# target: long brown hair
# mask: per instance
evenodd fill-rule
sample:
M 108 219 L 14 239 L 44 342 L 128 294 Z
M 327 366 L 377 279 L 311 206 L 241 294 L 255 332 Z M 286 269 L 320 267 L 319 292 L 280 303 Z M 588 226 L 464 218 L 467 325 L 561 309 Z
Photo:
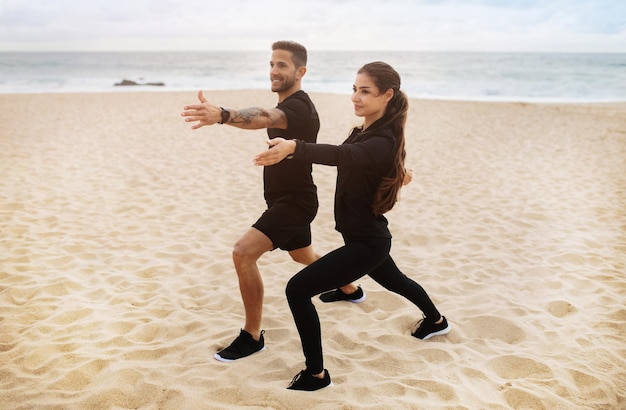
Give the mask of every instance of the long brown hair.
M 377 190 L 373 206 L 373 210 L 376 215 L 381 215 L 391 210 L 397 201 L 406 173 L 404 162 L 406 157 L 404 132 L 408 110 L 408 99 L 406 95 L 400 88 L 401 83 L 400 76 L 393 67 L 386 63 L 378 61 L 366 64 L 359 70 L 357 74 L 366 74 L 374 83 L 382 94 L 390 88 L 393 92 L 393 98 L 388 102 L 384 115 L 367 128 L 364 133 L 372 132 L 383 127 L 389 127 L 392 131 L 395 141 L 392 165 L 382 180 Z

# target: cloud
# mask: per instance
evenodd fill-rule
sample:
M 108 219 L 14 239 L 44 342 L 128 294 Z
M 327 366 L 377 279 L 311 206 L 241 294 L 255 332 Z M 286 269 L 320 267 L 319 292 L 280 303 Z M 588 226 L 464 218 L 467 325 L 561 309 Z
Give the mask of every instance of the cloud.
M 350 50 L 388 49 L 393 50 L 529 51 L 626 51 L 626 2 L 605 0 L 395 0 L 277 0 L 269 2 L 250 0 L 235 0 L 219 3 L 202 0 L 188 0 L 182 3 L 174 0 L 93 0 L 89 2 L 30 0 L 0 0 L 0 50 L 239 50 L 266 49 L 270 43 L 278 39 L 292 39 L 303 42 L 309 49 Z

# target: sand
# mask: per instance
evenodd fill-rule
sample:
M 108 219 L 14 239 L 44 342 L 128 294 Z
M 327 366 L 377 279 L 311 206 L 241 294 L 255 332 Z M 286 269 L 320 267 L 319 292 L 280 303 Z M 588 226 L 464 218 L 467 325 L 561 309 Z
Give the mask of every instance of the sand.
M 617 409 L 626 407 L 626 104 L 549 104 L 462 102 L 412 100 L 407 129 L 407 166 L 414 168 L 414 179 L 389 217 L 394 239 L 392 255 L 402 270 L 424 286 L 453 327 L 451 334 L 421 341 L 410 336 L 422 314 L 401 297 L 388 292 L 366 277 L 359 281 L 369 297 L 362 304 L 316 302 L 322 323 L 326 364 L 335 386 L 314 393 L 286 391 L 290 379 L 304 367 L 299 339 L 284 297 L 284 285 L 300 267 L 281 250 L 267 254 L 259 261 L 266 288 L 264 320 L 267 351 L 228 365 L 212 359 L 215 351 L 231 342 L 243 325 L 243 311 L 231 258 L 232 245 L 264 209 L 261 169 L 252 165 L 254 155 L 265 148 L 265 130 L 245 131 L 218 125 L 192 131 L 180 116 L 183 105 L 196 101 L 194 92 L 121 92 L 96 94 L 0 95 L 0 409 L 236 409 Z M 331 214 L 336 170 L 316 165 L 313 174 L 319 189 L 320 211 L 312 226 L 314 247 L 324 254 L 340 244 Z M 319 142 L 340 143 L 358 119 L 353 116 L 349 95 L 312 94 L 322 120 Z M 226 107 L 274 106 L 276 97 L 270 91 L 204 92 L 209 100 Z

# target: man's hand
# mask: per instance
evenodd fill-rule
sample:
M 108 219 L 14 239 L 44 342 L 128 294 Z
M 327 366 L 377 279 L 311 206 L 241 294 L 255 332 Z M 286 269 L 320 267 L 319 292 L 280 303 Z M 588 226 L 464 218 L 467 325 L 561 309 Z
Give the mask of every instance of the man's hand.
M 221 120 L 221 108 L 209 103 L 203 95 L 202 89 L 197 94 L 200 104 L 185 106 L 181 116 L 185 117 L 185 122 L 199 122 L 191 127 L 193 129 L 197 129 L 203 126 L 213 125 Z
M 254 160 L 254 164 L 258 166 L 266 166 L 273 165 L 278 163 L 288 156 L 294 153 L 296 148 L 296 142 L 292 140 L 288 140 L 278 137 L 266 142 L 271 148 L 255 156 Z

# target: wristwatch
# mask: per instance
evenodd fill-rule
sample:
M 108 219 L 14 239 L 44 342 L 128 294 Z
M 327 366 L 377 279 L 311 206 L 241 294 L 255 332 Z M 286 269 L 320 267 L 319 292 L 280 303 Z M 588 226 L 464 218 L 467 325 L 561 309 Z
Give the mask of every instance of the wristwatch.
M 223 124 L 227 123 L 230 118 L 230 111 L 221 107 L 220 106 L 221 112 L 221 120 L 217 123 L 222 124 Z

